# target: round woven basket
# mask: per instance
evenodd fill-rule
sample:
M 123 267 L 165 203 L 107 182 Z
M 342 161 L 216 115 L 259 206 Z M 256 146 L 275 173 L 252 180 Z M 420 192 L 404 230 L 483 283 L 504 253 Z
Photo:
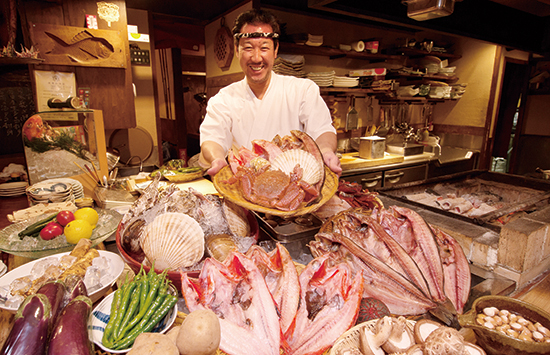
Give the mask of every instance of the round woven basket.
M 378 320 L 377 318 L 372 320 L 358 324 L 342 334 L 335 342 L 330 350 L 329 355 L 333 355 L 340 354 L 342 350 L 352 348 L 360 348 L 360 334 L 364 328 L 371 330 L 373 330 Z M 407 320 L 406 325 L 412 331 L 416 322 L 412 320 Z
M 229 166 L 225 166 L 213 177 L 213 183 L 217 191 L 225 198 L 246 209 L 258 212 L 284 217 L 291 217 L 298 216 L 314 212 L 329 200 L 337 191 L 339 181 L 337 175 L 332 172 L 329 168 L 325 166 L 325 180 L 321 192 L 321 199 L 315 203 L 292 211 L 283 211 L 254 204 L 245 199 L 242 194 L 239 183 L 229 184 L 223 182 L 233 176 L 233 174 Z

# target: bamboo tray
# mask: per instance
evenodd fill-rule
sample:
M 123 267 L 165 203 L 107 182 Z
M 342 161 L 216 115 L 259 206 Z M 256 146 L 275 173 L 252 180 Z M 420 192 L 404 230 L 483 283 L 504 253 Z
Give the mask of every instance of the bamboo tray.
M 293 217 L 315 212 L 319 208 L 324 204 L 336 193 L 339 182 L 337 175 L 332 172 L 329 168 L 325 166 L 325 180 L 321 192 L 321 199 L 316 203 L 303 207 L 297 209 L 293 211 L 283 211 L 254 204 L 245 199 L 240 191 L 238 183 L 233 184 L 229 184 L 222 182 L 233 176 L 233 174 L 229 166 L 224 166 L 219 173 L 214 176 L 213 181 L 216 190 L 225 198 L 246 209 L 258 212 L 284 217 Z

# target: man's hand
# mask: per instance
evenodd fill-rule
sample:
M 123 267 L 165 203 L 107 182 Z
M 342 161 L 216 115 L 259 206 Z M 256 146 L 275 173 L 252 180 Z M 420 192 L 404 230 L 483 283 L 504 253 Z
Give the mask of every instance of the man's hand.
M 325 163 L 336 175 L 340 176 L 342 172 L 339 159 L 335 154 L 337 143 L 337 137 L 335 133 L 329 132 L 325 132 L 315 140 L 322 154 Z
M 213 176 L 219 172 L 223 167 L 227 165 L 225 158 L 226 153 L 224 149 L 218 144 L 210 141 L 205 141 L 201 146 L 201 152 L 199 158 L 199 164 L 203 169 L 207 169 L 207 174 Z
M 323 159 L 326 165 L 338 176 L 340 176 L 342 172 L 342 170 L 339 159 L 333 151 L 329 150 L 328 150 L 324 152 L 323 153 Z
M 211 166 L 207 171 L 207 175 L 208 174 L 211 176 L 213 176 L 217 174 L 223 167 L 228 165 L 225 159 L 216 159 L 212 161 Z

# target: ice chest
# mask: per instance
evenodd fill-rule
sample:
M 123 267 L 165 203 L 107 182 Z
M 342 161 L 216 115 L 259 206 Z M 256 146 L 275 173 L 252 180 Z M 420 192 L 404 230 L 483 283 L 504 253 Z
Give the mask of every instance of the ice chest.
M 365 159 L 379 159 L 384 157 L 385 147 L 385 138 L 377 136 L 371 136 L 367 137 L 360 137 L 359 153 L 359 157 Z

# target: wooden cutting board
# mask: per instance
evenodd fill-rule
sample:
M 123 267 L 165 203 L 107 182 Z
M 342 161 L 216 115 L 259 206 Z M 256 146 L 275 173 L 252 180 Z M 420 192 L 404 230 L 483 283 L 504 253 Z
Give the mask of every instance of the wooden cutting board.
M 341 166 L 344 171 L 347 170 L 378 166 L 397 163 L 400 163 L 404 161 L 404 156 L 398 155 L 390 154 L 386 152 L 383 158 L 375 159 L 366 159 L 360 158 L 358 152 L 353 152 L 351 153 L 344 153 L 340 159 Z

